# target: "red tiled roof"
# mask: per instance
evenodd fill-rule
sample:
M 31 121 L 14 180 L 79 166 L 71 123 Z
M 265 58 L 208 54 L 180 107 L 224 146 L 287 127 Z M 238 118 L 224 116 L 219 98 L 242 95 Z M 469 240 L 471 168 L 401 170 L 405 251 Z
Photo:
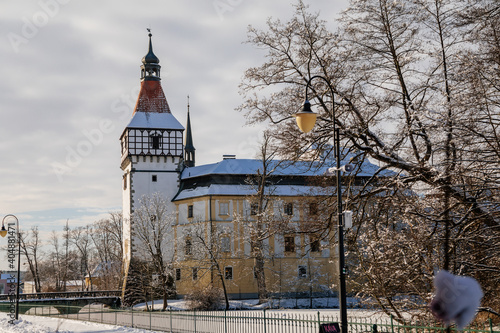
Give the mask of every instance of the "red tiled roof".
M 167 113 L 171 113 L 171 112 L 164 93 L 161 86 L 160 81 L 152 80 L 143 80 L 141 84 L 140 92 L 135 107 L 134 112 L 144 112 Z

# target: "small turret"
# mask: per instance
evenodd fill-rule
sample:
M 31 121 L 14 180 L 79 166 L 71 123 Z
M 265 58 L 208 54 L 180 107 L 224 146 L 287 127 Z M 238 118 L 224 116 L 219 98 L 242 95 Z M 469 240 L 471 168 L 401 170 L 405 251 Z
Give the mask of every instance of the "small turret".
M 149 46 L 148 53 L 144 56 L 142 60 L 141 71 L 141 81 L 147 80 L 146 81 L 152 80 L 156 81 L 161 80 L 160 75 L 160 70 L 161 66 L 159 64 L 160 60 L 153 52 L 152 41 L 151 39 L 152 35 L 149 28 L 148 30 L 149 34 L 148 33 L 149 39 Z

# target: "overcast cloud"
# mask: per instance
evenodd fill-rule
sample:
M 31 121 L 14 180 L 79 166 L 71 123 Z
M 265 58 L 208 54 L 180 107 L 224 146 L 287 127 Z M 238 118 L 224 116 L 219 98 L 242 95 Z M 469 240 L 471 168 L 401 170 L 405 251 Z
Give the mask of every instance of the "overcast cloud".
M 223 154 L 234 154 L 242 158 L 253 158 L 262 128 L 246 127 L 243 115 L 234 110 L 241 102 L 238 88 L 244 69 L 262 63 L 264 52 L 245 43 L 248 24 L 264 28 L 267 18 L 272 17 L 287 21 L 293 13 L 295 1 L 235 0 L 88 1 L 78 0 L 42 0 L 38 1 L 2 1 L 0 8 L 1 39 L 0 96 L 0 215 L 16 214 L 24 231 L 36 225 L 44 232 L 61 229 L 68 218 L 71 226 L 87 224 L 106 216 L 107 212 L 121 210 L 120 135 L 131 116 L 140 84 L 140 61 L 147 51 L 147 27 L 152 28 L 154 53 L 159 57 L 162 68 L 162 85 L 173 114 L 183 125 L 186 120 L 187 94 L 190 98 L 192 127 L 198 165 L 220 161 Z M 347 0 L 308 0 L 312 10 L 321 12 L 321 17 L 333 23 L 333 19 L 346 6 Z

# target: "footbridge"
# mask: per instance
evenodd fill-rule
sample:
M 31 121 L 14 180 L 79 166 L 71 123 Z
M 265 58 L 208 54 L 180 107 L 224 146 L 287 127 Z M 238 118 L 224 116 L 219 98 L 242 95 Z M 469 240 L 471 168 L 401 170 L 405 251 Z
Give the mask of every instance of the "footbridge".
M 22 294 L 19 295 L 19 313 L 23 314 L 34 307 L 39 307 L 50 306 L 56 308 L 60 314 L 73 314 L 77 313 L 85 306 L 90 304 L 99 303 L 107 305 L 111 307 L 116 308 L 121 306 L 121 290 L 114 290 L 110 291 L 90 291 L 68 292 L 56 292 L 44 293 Z M 11 302 L 15 302 L 15 295 L 12 296 L 5 294 L 0 295 L 0 312 L 8 312 L 10 308 Z

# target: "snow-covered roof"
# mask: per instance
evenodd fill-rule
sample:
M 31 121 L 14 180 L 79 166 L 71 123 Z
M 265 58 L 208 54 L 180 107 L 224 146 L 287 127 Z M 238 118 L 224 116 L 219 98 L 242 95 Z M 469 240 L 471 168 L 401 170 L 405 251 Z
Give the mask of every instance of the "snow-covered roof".
M 242 175 L 249 175 L 256 174 L 258 170 L 263 170 L 262 160 L 252 159 L 226 159 L 216 163 L 192 167 L 185 168 L 181 175 L 181 179 L 185 179 L 209 175 L 221 174 Z M 303 161 L 295 162 L 274 160 L 269 163 L 268 170 L 273 170 L 270 174 L 276 176 L 310 176 L 323 175 L 330 168 L 335 166 L 335 161 L 328 161 L 323 163 L 317 162 L 309 162 Z M 366 160 L 362 165 L 355 165 L 354 174 L 359 177 L 369 177 L 375 174 L 380 168 Z M 393 171 L 384 170 L 378 176 L 390 176 L 394 175 Z M 343 164 L 347 164 L 350 158 L 345 158 Z
M 184 127 L 180 123 L 173 115 L 172 113 L 140 112 L 135 112 L 131 120 L 127 126 L 127 128 L 142 128 L 161 129 L 184 130 Z
M 1 280 L 10 280 L 12 277 L 12 275 L 7 273 L 8 274 L 2 273 L 0 277 Z M 14 275 L 14 282 L 17 281 L 17 275 Z
M 167 113 L 171 112 L 167 101 L 159 80 L 144 80 L 141 82 L 141 86 L 138 98 L 134 109 L 134 113 L 137 112 Z
M 99 277 L 108 274 L 109 271 L 117 268 L 122 263 L 116 262 L 101 262 L 92 270 L 91 275 L 93 277 Z M 84 277 L 90 277 L 89 273 Z
M 181 190 L 174 200 L 179 200 L 209 195 L 229 195 L 233 196 L 235 195 L 246 196 L 255 195 L 257 191 L 257 186 L 245 185 L 210 184 L 212 185 Z M 299 185 L 278 185 L 269 187 L 269 192 L 266 191 L 266 195 L 279 196 L 302 196 L 325 195 L 327 194 L 329 188 L 322 188 L 313 186 Z
M 209 195 L 236 195 L 247 196 L 256 194 L 257 188 L 243 181 L 246 176 L 255 175 L 263 168 L 261 160 L 253 159 L 225 159 L 217 163 L 185 168 L 181 175 L 182 186 L 173 201 Z M 306 196 L 323 195 L 329 192 L 327 188 L 315 186 L 303 178 L 324 175 L 328 169 L 335 165 L 334 161 L 319 162 L 301 161 L 297 162 L 273 160 L 269 162 L 267 169 L 270 175 L 275 180 L 265 189 L 270 191 L 269 195 L 282 196 Z M 381 170 L 375 165 L 366 160 L 361 164 L 353 164 L 355 168 L 352 174 L 358 177 L 370 177 L 376 174 L 381 177 L 395 176 L 395 173 L 389 170 Z M 345 158 L 342 165 L 348 164 L 349 158 Z

